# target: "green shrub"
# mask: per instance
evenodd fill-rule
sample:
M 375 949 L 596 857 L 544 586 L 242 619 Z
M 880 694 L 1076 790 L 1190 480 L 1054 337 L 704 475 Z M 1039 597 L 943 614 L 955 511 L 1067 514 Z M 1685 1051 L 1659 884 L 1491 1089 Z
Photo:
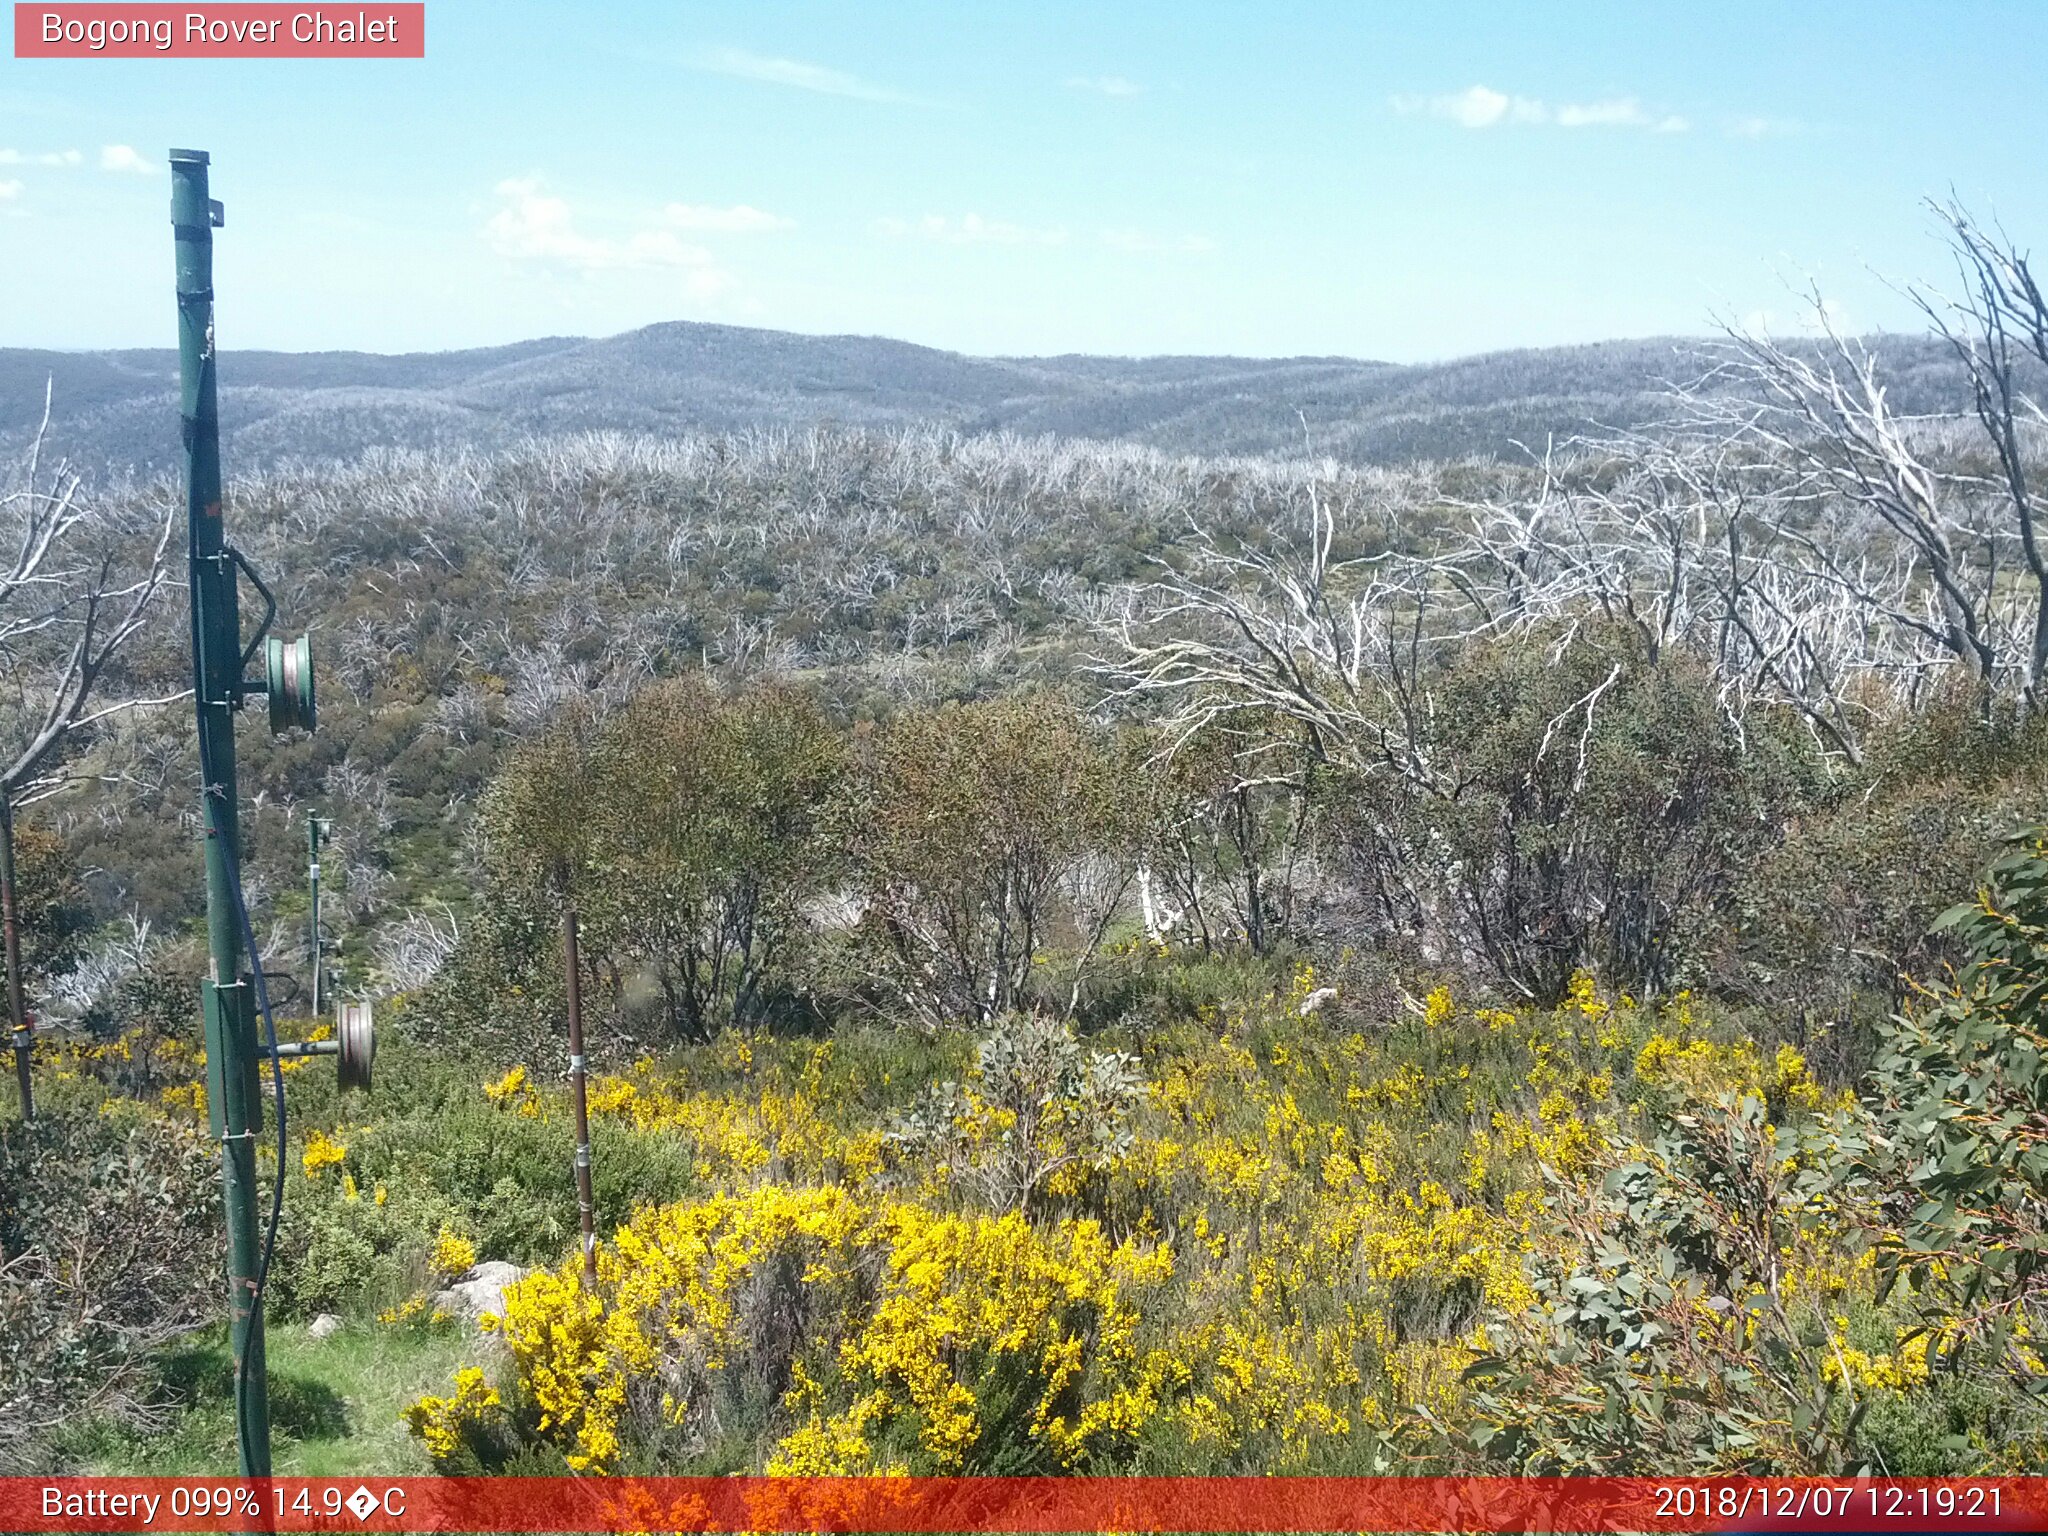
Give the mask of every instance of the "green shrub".
M 1143 1098 L 1144 1081 L 1132 1056 L 1116 1052 L 1084 1052 L 1070 1025 L 1040 1013 L 1001 1020 L 979 1044 L 975 1068 L 966 1085 L 952 1079 L 938 1083 L 896 1125 L 891 1137 L 901 1154 L 919 1163 L 940 1165 L 997 1211 L 1031 1210 L 1046 1182 L 1065 1169 L 1100 1169 L 1131 1147 L 1133 1113 Z
M 1495 1317 L 1487 1330 L 1492 1351 L 1466 1371 L 1475 1388 L 1464 1424 L 1439 1426 L 1449 1441 L 1480 1465 L 1539 1475 L 1657 1475 L 1848 1472 L 1868 1463 L 1857 1434 L 1862 1414 L 1841 1380 L 1826 1371 L 1826 1326 L 1781 1279 L 1780 1270 L 1815 1251 L 1838 1251 L 1846 1233 L 1827 1226 L 1822 1194 L 1838 1129 L 1817 1125 L 1800 1137 L 1766 1123 L 1762 1099 L 1748 1096 L 1672 1114 L 1646 1146 L 1610 1146 L 1608 1170 L 1594 1190 L 1560 1189 L 1550 1206 L 1556 1219 L 1581 1236 L 1576 1263 L 1540 1265 L 1534 1277 L 1539 1304 L 1527 1314 Z
M 291 1086 L 300 1153 L 315 1138 L 340 1152 L 338 1160 L 309 1171 L 302 1161 L 292 1169 L 273 1285 L 273 1304 L 286 1315 L 390 1305 L 420 1290 L 429 1277 L 428 1258 L 443 1228 L 465 1235 L 482 1258 L 530 1265 L 554 1262 L 575 1240 L 578 1227 L 572 1128 L 556 1095 L 532 1115 L 489 1101 L 481 1086 L 495 1075 L 471 1057 L 446 1058 L 401 1040 L 379 1056 L 379 1089 L 367 1100 L 335 1092 L 329 1073 L 298 1072 Z M 642 1132 L 601 1117 L 592 1124 L 594 1213 L 605 1234 L 640 1206 L 684 1198 L 696 1183 L 689 1149 L 670 1132 Z
M 854 954 L 869 994 L 931 1025 L 990 1020 L 1038 1000 L 1066 1014 L 1076 1005 L 1084 969 L 1118 912 L 1133 878 L 1144 809 L 1122 747 L 1056 695 L 1030 694 L 906 713 L 857 739 L 851 789 L 837 811 L 836 834 L 849 857 L 863 907 Z M 1065 964 L 1046 963 L 1056 948 Z
M 559 914 L 569 905 L 579 914 L 586 1004 L 615 1025 L 592 1035 L 614 1052 L 638 1035 L 653 1045 L 706 1039 L 731 1022 L 761 1022 L 801 988 L 791 963 L 808 935 L 803 903 L 822 892 L 834 863 L 819 826 L 842 770 L 843 744 L 808 693 L 784 686 L 721 694 L 698 677 L 649 685 L 609 720 L 567 720 L 517 753 L 483 802 L 484 912 L 446 974 L 430 991 L 424 1013 L 445 1040 L 461 1030 L 511 1044 L 534 1058 L 545 1026 L 564 1006 Z
M 1950 909 L 1937 924 L 1967 956 L 1959 976 L 1889 1023 L 1870 1093 L 1859 1107 L 1806 1115 L 1752 1094 L 1705 1103 L 1659 1094 L 1639 1100 L 1652 1125 L 1643 1144 L 1612 1144 L 1609 1170 L 1596 1191 L 1562 1185 L 1550 1208 L 1576 1237 L 1577 1262 L 1542 1266 L 1535 1310 L 1490 1321 L 1491 1354 L 1473 1366 L 1469 1424 L 1438 1424 L 1443 1442 L 1476 1464 L 1553 1473 L 1878 1472 L 1909 1475 L 2031 1468 L 2046 1450 L 2037 1403 L 2048 1394 L 2048 1137 L 2048 831 L 2019 833 L 1975 900 Z M 1874 1256 L 1878 1284 L 1858 1279 L 1849 1255 Z
M 43 828 L 18 821 L 13 826 L 19 948 L 25 985 L 32 987 L 66 971 L 79 958 L 94 921 L 78 859 L 62 837 Z
M 156 1415 L 154 1351 L 218 1313 L 225 1296 L 219 1249 L 217 1165 L 198 1135 L 113 1104 L 104 1112 L 67 1113 L 46 1105 L 38 1122 L 0 1124 L 0 1472 L 25 1473 L 48 1463 L 52 1435 L 90 1412 L 147 1426 Z
M 2048 1363 L 2041 1339 L 2048 1326 L 2048 1009 L 2048 830 L 2034 828 L 2015 836 L 1976 898 L 1944 913 L 1939 925 L 1963 945 L 1968 961 L 1951 987 L 1931 993 L 1896 1022 L 1874 1083 L 1885 1132 L 1866 1164 L 1868 1175 L 1892 1188 L 1900 1228 L 1882 1250 L 1888 1277 L 1907 1280 L 1933 1337 L 1932 1359 L 1965 1360 L 2008 1374 L 2028 1393 L 2048 1396 Z
M 1472 966 L 1509 994 L 1545 1004 L 1558 1000 L 1578 971 L 1595 967 L 1611 984 L 1639 993 L 1668 992 L 1686 981 L 1682 940 L 1689 924 L 1724 898 L 1750 858 L 1776 835 L 1774 814 L 1797 778 L 1797 753 L 1757 721 L 1739 735 L 1720 707 L 1711 671 L 1679 652 L 1654 653 L 1629 628 L 1588 628 L 1542 643 L 1470 644 L 1443 662 L 1409 720 L 1401 767 L 1378 761 L 1348 765 L 1348 783 L 1330 791 L 1330 842 L 1344 853 L 1362 937 Z
M 1963 956 L 1953 933 L 1932 931 L 1935 920 L 1959 890 L 1969 889 L 2023 809 L 2041 803 L 2038 778 L 1975 784 L 1946 776 L 1849 794 L 1839 803 L 1794 818 L 1781 842 L 1760 854 L 1717 916 L 1718 932 L 1703 935 L 1705 980 L 1718 993 L 1746 998 L 1777 1016 L 1773 1027 L 1805 1049 L 1817 1067 L 1839 1081 L 1854 1081 L 1872 1066 L 1885 1025 L 1905 993 L 1908 975 L 1928 975 Z
M 1311 797 L 1303 791 L 1313 762 L 1298 728 L 1272 710 L 1244 711 L 1205 727 L 1144 768 L 1142 782 L 1150 794 L 1145 843 L 1148 912 L 1172 938 L 1208 950 L 1238 937 L 1256 954 L 1266 953 L 1295 925 L 1299 892 L 1295 874 L 1310 831 Z

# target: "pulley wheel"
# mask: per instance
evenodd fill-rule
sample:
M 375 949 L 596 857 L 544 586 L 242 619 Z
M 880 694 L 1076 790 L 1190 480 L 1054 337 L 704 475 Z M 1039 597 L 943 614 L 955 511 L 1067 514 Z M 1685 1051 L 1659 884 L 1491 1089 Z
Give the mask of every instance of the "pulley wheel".
M 339 1048 L 337 1057 L 338 1081 L 342 1088 L 369 1089 L 375 1049 L 371 1004 L 366 1000 L 341 1002 L 337 1010 L 337 1037 Z
M 310 732 L 317 728 L 314 675 L 309 635 L 288 642 L 274 636 L 266 640 L 266 680 L 271 730 L 279 735 L 295 726 Z

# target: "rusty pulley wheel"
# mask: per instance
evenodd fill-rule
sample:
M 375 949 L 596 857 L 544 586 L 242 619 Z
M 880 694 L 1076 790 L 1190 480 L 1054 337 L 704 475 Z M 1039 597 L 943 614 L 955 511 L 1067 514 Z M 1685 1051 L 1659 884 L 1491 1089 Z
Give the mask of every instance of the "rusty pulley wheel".
M 340 1002 L 337 1012 L 338 1080 L 343 1089 L 357 1088 L 368 1090 L 371 1084 L 371 1071 L 375 1050 L 371 1005 L 368 1000 Z

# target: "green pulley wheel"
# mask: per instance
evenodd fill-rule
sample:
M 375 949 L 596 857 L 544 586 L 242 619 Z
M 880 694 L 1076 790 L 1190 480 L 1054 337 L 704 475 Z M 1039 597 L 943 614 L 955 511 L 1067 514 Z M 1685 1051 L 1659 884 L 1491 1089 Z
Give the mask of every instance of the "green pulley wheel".
M 316 707 L 313 665 L 309 635 L 289 642 L 273 637 L 266 641 L 266 672 L 270 723 L 273 733 L 281 734 L 295 726 L 310 732 L 316 728 Z

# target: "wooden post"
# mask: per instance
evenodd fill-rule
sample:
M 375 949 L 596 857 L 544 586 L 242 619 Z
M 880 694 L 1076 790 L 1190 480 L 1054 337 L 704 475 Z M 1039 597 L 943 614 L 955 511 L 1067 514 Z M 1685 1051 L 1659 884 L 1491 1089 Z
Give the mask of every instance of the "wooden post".
M 587 1100 L 587 1075 L 582 1022 L 577 917 L 573 907 L 564 911 L 563 926 L 568 1021 L 570 1080 L 576 1139 L 574 1160 L 577 1188 L 585 1283 L 593 1288 L 596 1282 L 594 1212 Z
M 14 823 L 10 793 L 0 786 L 0 928 L 4 928 L 4 961 L 8 1011 L 19 1089 L 21 1117 L 25 1122 L 34 1120 L 31 1062 L 32 1036 L 27 1017 L 22 984 L 15 872 Z

